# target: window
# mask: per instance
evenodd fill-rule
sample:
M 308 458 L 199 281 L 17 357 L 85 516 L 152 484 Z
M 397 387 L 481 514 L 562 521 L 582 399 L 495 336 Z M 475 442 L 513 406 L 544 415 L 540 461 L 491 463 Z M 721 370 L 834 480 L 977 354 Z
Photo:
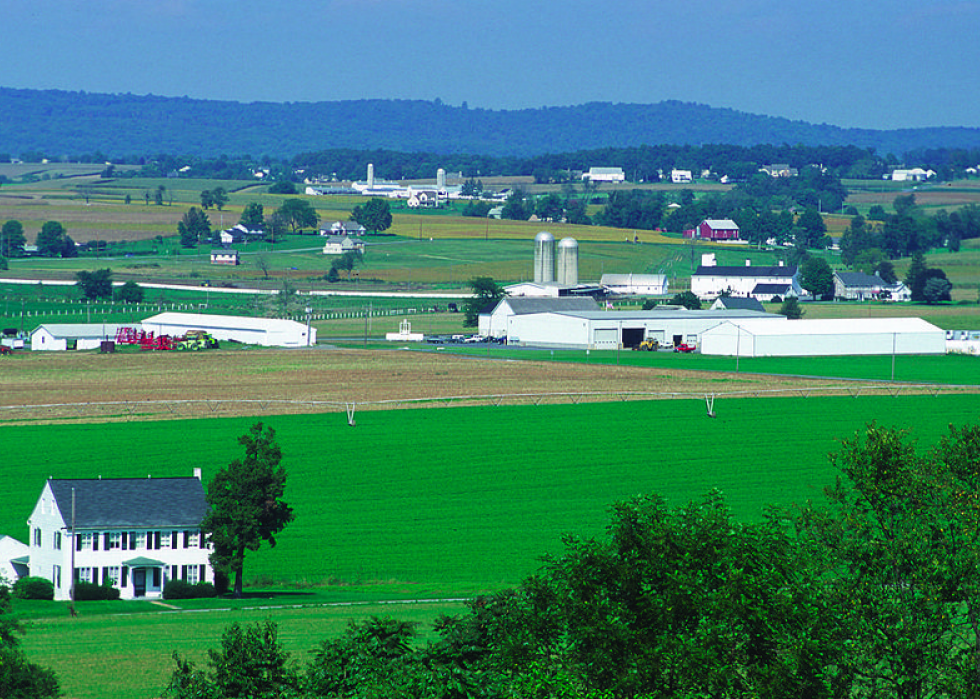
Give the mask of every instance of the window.
M 146 532 L 134 532 L 130 534 L 130 549 L 133 550 L 146 548 L 147 534 Z
M 58 531 L 54 533 L 53 543 L 56 550 L 61 550 L 62 546 L 62 532 Z
M 184 548 L 199 548 L 199 531 L 184 531 Z
M 42 543 L 42 533 L 40 528 L 35 528 L 33 533 L 34 547 L 40 547 Z
M 54 564 L 52 572 L 52 582 L 56 591 L 58 589 L 61 587 L 61 566 Z
M 105 550 L 119 549 L 121 548 L 122 540 L 122 535 L 118 532 L 107 532 L 105 535 Z
M 78 541 L 77 550 L 92 550 L 97 534 L 92 533 L 84 533 L 78 534 Z
M 194 565 L 186 566 L 186 582 L 191 584 L 195 584 L 199 582 L 199 566 Z
M 103 584 L 109 583 L 114 586 L 118 586 L 121 574 L 121 568 L 118 566 L 103 567 Z
M 75 575 L 76 582 L 83 582 L 90 583 L 94 582 L 93 577 L 93 569 L 90 567 L 80 567 L 75 569 L 76 571 L 76 577 Z

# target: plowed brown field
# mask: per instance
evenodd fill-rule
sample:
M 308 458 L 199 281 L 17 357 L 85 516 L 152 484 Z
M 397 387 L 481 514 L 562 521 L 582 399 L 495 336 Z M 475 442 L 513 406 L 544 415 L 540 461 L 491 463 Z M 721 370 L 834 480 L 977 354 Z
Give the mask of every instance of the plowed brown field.
M 715 393 L 791 391 L 790 395 L 841 386 L 841 381 L 561 363 L 542 361 L 513 361 L 454 356 L 421 351 L 316 349 L 310 350 L 260 350 L 189 353 L 25 353 L 0 360 L 0 424 L 131 419 L 149 419 L 337 411 L 354 402 L 359 410 L 426 405 L 561 402 L 686 397 Z

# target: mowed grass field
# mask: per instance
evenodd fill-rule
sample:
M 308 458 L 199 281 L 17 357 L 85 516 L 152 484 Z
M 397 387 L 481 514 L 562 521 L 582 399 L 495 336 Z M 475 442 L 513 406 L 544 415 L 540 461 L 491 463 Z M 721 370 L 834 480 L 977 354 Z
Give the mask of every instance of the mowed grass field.
M 92 604 L 79 619 L 69 620 L 61 603 L 50 604 L 50 614 L 32 602 L 25 646 L 31 658 L 57 669 L 71 697 L 137 699 L 158 695 L 172 668 L 170 653 L 176 649 L 200 660 L 231 621 L 249 622 L 269 618 L 280 623 L 286 647 L 300 657 L 322 639 L 339 633 L 348 619 L 383 613 L 428 624 L 440 613 L 460 611 L 455 602 L 395 605 L 361 604 L 370 600 L 459 597 L 513 585 L 540 565 L 540 555 L 561 550 L 561 534 L 597 535 L 605 528 L 609 504 L 640 493 L 660 492 L 675 506 L 718 488 L 740 518 L 759 519 L 766 504 L 784 505 L 817 499 L 835 475 L 827 456 L 838 449 L 838 442 L 870 421 L 909 428 L 927 446 L 952 425 L 976 421 L 980 407 L 975 396 L 902 396 L 843 398 L 728 399 L 715 404 L 716 420 L 705 418 L 703 401 L 687 400 L 555 406 L 467 408 L 359 413 L 357 428 L 348 427 L 343 415 L 279 416 L 266 421 L 277 429 L 290 476 L 286 496 L 298 515 L 272 547 L 247 556 L 248 578 L 295 589 L 298 594 L 207 613 L 149 612 L 147 603 Z M 206 480 L 239 453 L 235 440 L 253 421 L 234 418 L 147 423 L 1 428 L 0 437 L 9 458 L 0 471 L 0 492 L 4 492 L 0 531 L 25 538 L 24 523 L 46 477 L 178 476 L 201 466 Z M 356 603 L 355 607 L 323 607 L 325 589 L 331 601 Z

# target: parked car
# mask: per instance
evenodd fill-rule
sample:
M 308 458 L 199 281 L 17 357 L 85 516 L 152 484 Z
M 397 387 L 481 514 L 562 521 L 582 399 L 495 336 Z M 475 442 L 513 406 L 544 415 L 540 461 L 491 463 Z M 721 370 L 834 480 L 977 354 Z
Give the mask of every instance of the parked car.
M 446 344 L 447 340 L 445 337 L 437 335 L 426 336 L 426 342 L 430 344 Z
M 691 344 L 683 343 L 676 346 L 675 345 L 674 352 L 691 353 L 696 350 L 696 346 Z

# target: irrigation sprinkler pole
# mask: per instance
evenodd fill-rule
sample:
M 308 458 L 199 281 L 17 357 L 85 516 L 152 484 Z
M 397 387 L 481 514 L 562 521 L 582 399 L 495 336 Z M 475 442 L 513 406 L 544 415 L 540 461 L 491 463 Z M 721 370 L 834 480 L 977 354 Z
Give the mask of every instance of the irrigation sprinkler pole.
M 896 341 L 897 333 L 893 333 L 893 350 L 892 355 L 891 376 L 891 380 L 894 381 L 895 379 L 895 365 L 896 345 Z

